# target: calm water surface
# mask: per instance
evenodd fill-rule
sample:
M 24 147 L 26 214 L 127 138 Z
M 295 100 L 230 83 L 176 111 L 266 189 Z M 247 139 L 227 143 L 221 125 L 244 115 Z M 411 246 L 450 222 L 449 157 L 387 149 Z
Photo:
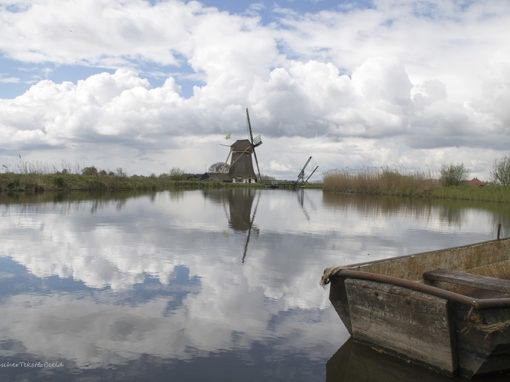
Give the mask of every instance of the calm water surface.
M 354 366 L 345 361 L 351 353 L 349 342 L 339 350 L 349 336 L 328 300 L 328 290 L 318 286 L 324 267 L 371 260 L 466 244 L 495 238 L 497 223 L 503 223 L 503 233 L 510 232 L 510 210 L 508 206 L 492 204 L 447 203 L 354 197 L 325 194 L 318 190 L 299 192 L 275 190 L 239 190 L 167 192 L 118 199 L 3 202 L 0 207 L 0 380 L 17 380 L 228 381 L 329 381 L 353 380 Z M 378 376 L 389 379 L 397 367 L 382 363 Z M 369 359 L 352 355 L 353 360 L 367 366 Z M 432 375 L 425 380 L 442 381 L 446 379 Z

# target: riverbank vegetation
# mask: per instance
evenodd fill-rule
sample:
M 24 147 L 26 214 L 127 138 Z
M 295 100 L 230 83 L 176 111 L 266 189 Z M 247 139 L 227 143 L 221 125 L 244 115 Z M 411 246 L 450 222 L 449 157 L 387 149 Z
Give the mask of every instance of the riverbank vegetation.
M 31 194 L 49 191 L 65 192 L 70 191 L 105 192 L 134 191 L 155 191 L 169 189 L 213 188 L 226 186 L 226 184 L 211 182 L 201 182 L 197 176 L 185 174 L 182 170 L 175 168 L 164 174 L 147 176 L 137 175 L 127 176 L 124 171 L 120 168 L 115 171 L 99 170 L 95 167 L 86 167 L 81 170 L 72 172 L 66 169 L 51 173 L 47 173 L 31 166 L 24 166 L 21 171 L 14 172 L 6 171 L 0 174 L 0 193 L 26 193 Z M 229 183 L 228 187 L 242 187 L 247 185 L 239 183 Z
M 403 172 L 389 168 L 367 169 L 359 171 L 341 170 L 329 171 L 323 175 L 323 183 L 308 183 L 305 188 L 321 188 L 327 192 L 447 199 L 483 201 L 510 202 L 510 157 L 494 161 L 492 172 L 492 182 L 467 182 L 469 171 L 463 164 L 449 164 L 442 167 L 439 174 L 435 175 L 431 172 Z M 89 167 L 48 171 L 41 165 L 25 162 L 21 158 L 16 170 L 12 171 L 4 165 L 4 172 L 0 174 L 0 194 L 38 194 L 48 191 L 64 192 L 79 191 L 99 193 L 129 191 L 155 191 L 177 189 L 217 188 L 228 187 L 272 187 L 286 189 L 294 189 L 297 185 L 292 181 L 278 181 L 268 177 L 264 177 L 264 182 L 254 183 L 223 183 L 211 181 L 201 181 L 199 175 L 185 174 L 180 168 L 172 168 L 169 172 L 158 175 L 153 174 L 149 176 L 136 175 L 128 176 L 120 167 L 114 171 L 100 170 L 93 166 Z
M 353 193 L 404 196 L 421 196 L 430 194 L 435 189 L 440 188 L 440 182 L 429 175 L 424 173 L 403 174 L 395 170 L 385 168 L 381 169 L 367 169 L 355 172 L 347 170 L 337 170 L 328 172 L 324 176 L 323 191 Z
M 413 197 L 481 201 L 510 202 L 510 159 L 495 162 L 492 172 L 494 181 L 485 183 L 481 182 L 468 182 L 469 171 L 461 164 L 455 164 L 445 165 L 441 168 L 439 177 L 433 176 L 431 172 L 424 172 L 404 173 L 386 168 L 376 169 L 367 169 L 355 172 L 347 170 L 330 171 L 324 175 L 323 190 L 330 192 Z M 505 179 L 508 174 L 509 182 L 505 183 L 499 179 Z

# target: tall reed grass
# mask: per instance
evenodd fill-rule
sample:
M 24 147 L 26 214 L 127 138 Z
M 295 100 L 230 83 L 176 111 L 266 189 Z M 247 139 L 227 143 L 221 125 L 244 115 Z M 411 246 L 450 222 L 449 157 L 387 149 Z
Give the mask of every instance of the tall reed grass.
M 337 170 L 328 172 L 324 176 L 324 184 L 323 189 L 326 191 L 352 193 L 359 193 L 383 195 L 394 195 L 403 196 L 424 195 L 440 187 L 438 180 L 434 179 L 431 173 L 422 173 L 418 172 L 403 174 L 395 170 L 387 168 L 369 168 L 355 172 L 347 170 Z

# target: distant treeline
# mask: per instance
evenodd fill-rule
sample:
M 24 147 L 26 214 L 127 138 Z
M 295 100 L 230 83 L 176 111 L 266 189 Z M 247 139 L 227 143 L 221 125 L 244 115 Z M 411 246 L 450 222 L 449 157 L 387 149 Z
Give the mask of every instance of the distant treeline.
M 172 188 L 195 188 L 199 183 L 197 176 L 188 175 L 179 169 L 173 169 L 169 172 L 158 176 L 154 174 L 147 176 L 138 175 L 128 176 L 120 169 L 114 171 L 99 170 L 94 167 L 86 167 L 78 173 L 72 173 L 66 169 L 52 173 L 45 173 L 34 170 L 30 170 L 22 172 L 8 172 L 0 173 L 0 192 L 5 193 L 40 193 L 46 191 L 72 191 L 77 190 L 95 192 L 105 192 L 135 190 L 151 190 L 155 191 Z M 215 187 L 214 184 L 201 186 Z
M 157 191 L 171 189 L 187 189 L 233 187 L 262 187 L 274 181 L 269 177 L 263 175 L 263 182 L 255 183 L 239 183 L 211 181 L 200 181 L 201 174 L 188 174 L 178 168 L 172 168 L 169 172 L 158 175 L 154 174 L 149 176 L 137 175 L 128 176 L 120 167 L 114 171 L 106 170 L 100 170 L 93 166 L 84 168 L 80 170 L 72 170 L 65 169 L 53 172 L 48 172 L 40 167 L 29 164 L 20 167 L 15 171 L 6 171 L 0 174 L 0 193 L 5 194 L 35 194 L 47 191 L 65 192 L 69 191 L 104 192 L 135 191 Z M 281 188 L 288 188 L 292 186 L 291 182 L 281 182 Z M 320 185 L 314 184 L 309 187 L 319 187 Z

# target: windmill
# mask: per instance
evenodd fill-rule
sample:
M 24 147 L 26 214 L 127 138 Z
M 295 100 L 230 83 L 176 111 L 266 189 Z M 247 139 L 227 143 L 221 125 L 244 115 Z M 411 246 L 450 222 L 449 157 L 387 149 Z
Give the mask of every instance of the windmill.
M 247 122 L 248 124 L 249 139 L 236 140 L 230 147 L 230 151 L 223 166 L 224 171 L 228 173 L 233 180 L 238 180 L 242 181 L 246 179 L 251 182 L 252 179 L 258 182 L 261 178 L 258 161 L 255 148 L 261 145 L 262 141 L 260 135 L 254 138 L 253 135 L 248 109 L 246 109 Z M 257 168 L 258 178 L 255 174 L 253 167 L 252 154 L 253 154 Z M 229 159 L 231 160 L 229 165 L 228 163 Z

